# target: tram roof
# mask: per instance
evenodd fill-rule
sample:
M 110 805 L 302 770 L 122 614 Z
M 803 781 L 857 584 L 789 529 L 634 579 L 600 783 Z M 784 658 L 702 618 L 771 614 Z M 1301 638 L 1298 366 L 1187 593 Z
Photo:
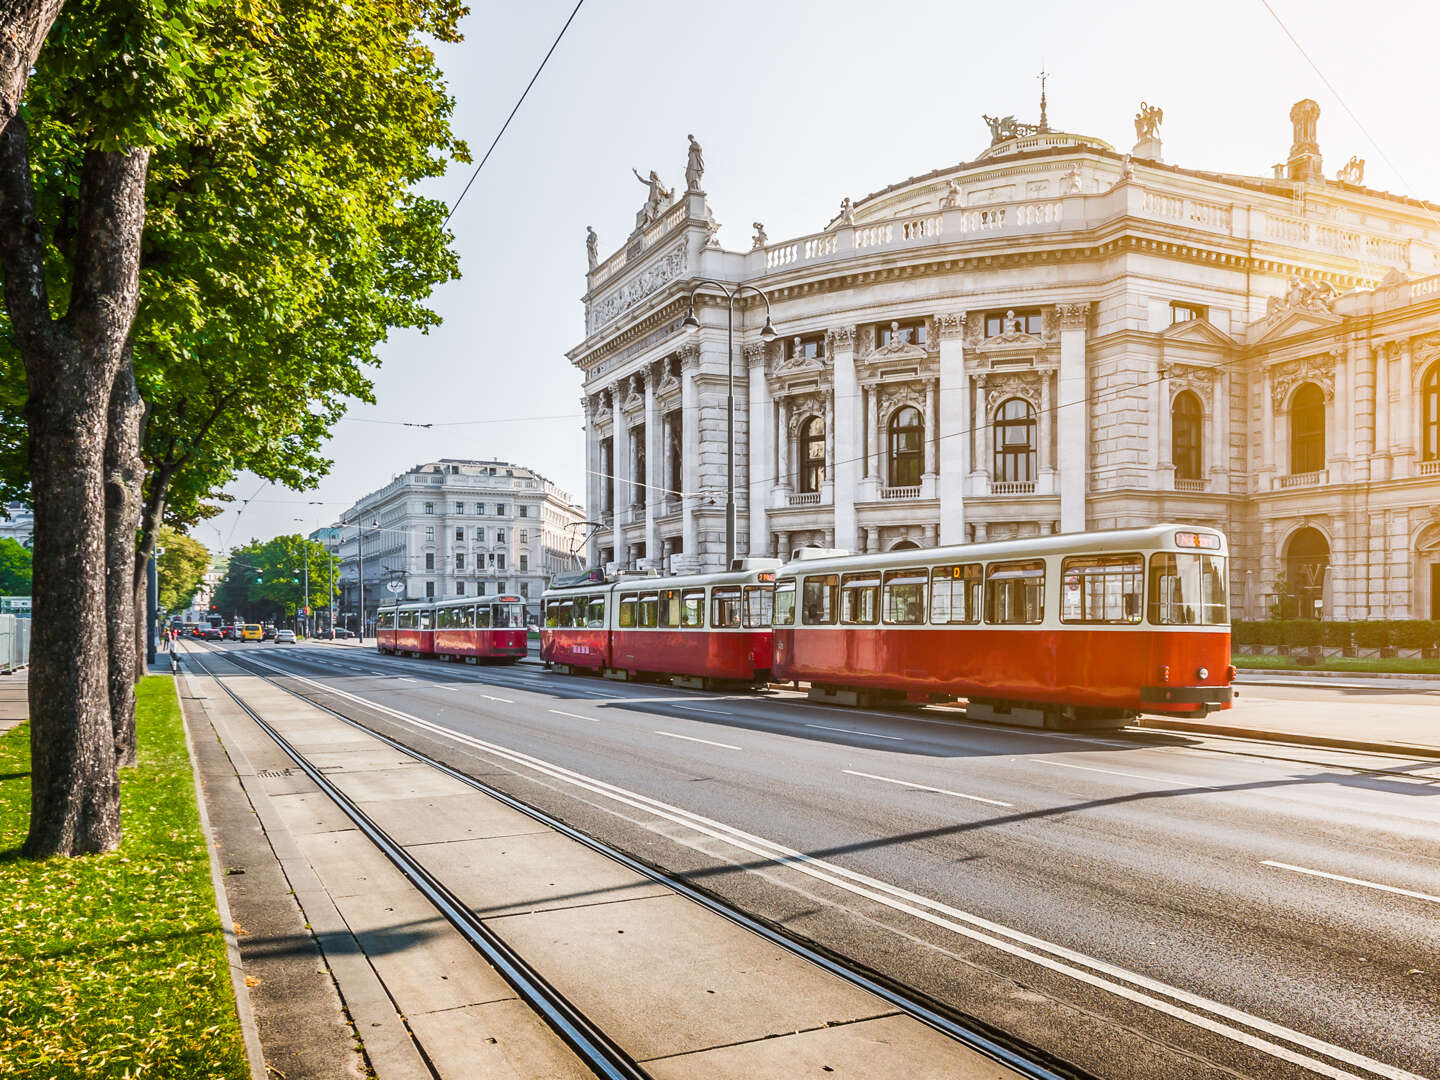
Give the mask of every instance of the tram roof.
M 402 603 L 398 602 L 386 609 L 382 603 L 380 610 L 401 610 L 423 610 L 467 606 L 484 603 L 490 604 L 499 603 L 523 603 L 527 599 L 519 594 L 506 593 L 480 596 L 456 597 L 438 600 L 429 599 L 423 600 L 413 600 Z
M 560 586 L 546 589 L 543 596 L 569 596 L 605 592 L 615 589 L 630 591 L 651 591 L 670 588 L 695 588 L 716 585 L 738 585 L 759 583 L 761 574 L 768 575 L 767 582 L 783 569 L 779 559 L 750 558 L 747 569 L 702 574 L 662 576 L 626 575 L 600 582 Z

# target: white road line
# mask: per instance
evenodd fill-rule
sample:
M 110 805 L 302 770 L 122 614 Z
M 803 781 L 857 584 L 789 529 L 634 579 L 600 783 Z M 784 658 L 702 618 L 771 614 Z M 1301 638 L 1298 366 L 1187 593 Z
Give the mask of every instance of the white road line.
M 1426 1080 L 1419 1075 L 1168 984 L 809 855 L 739 829 L 517 751 L 464 734 L 379 703 L 301 676 L 294 678 L 424 730 L 675 823 L 748 852 L 1040 966 L 1336 1080 L 1355 1080 L 1357 1075 L 1273 1041 L 1279 1039 L 1388 1080 Z
M 599 722 L 598 718 L 586 716 L 554 709 L 548 709 L 550 713 L 567 717 L 586 720 L 594 722 Z
M 1437 903 L 1440 903 L 1440 897 L 1413 890 L 1373 882 L 1323 871 L 1270 860 L 1263 860 L 1262 865 L 1283 869 L 1299 873 L 1342 882 Z
M 857 735 L 894 741 L 905 741 L 900 737 L 887 735 L 855 729 L 819 724 L 807 723 L 805 727 L 847 733 Z
M 486 699 L 503 703 L 514 703 L 513 699 L 509 699 L 492 695 L 482 693 L 479 696 Z
M 700 706 L 681 704 L 668 705 L 673 708 L 716 715 L 729 716 L 733 714 L 724 710 L 712 709 Z
M 922 784 L 895 779 L 853 770 L 846 769 L 841 771 L 846 774 L 885 782 L 902 786 L 951 796 L 1002 807 L 1014 807 L 1011 803 L 957 792 Z
M 742 750 L 739 746 L 709 740 L 656 729 L 653 733 L 660 735 L 732 750 Z
M 1041 759 L 1034 759 L 1034 763 L 1054 767 L 1063 767 L 1132 778 L 1155 782 L 1180 782 L 1180 781 L 1153 775 L 1137 774 L 1089 766 L 1084 766 L 1071 763 L 1050 761 Z

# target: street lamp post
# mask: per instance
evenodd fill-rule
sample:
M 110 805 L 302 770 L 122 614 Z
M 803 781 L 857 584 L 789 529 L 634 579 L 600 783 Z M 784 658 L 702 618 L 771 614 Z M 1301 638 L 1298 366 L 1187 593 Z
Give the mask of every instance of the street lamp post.
M 700 324 L 695 314 L 694 302 L 696 293 L 702 285 L 711 285 L 719 289 L 727 298 L 727 491 L 726 514 L 726 570 L 732 568 L 735 562 L 736 542 L 736 509 L 734 485 L 734 361 L 733 318 L 735 298 L 746 290 L 753 292 L 763 300 L 766 306 L 766 322 L 760 333 L 761 340 L 768 342 L 774 340 L 777 334 L 771 322 L 769 297 L 763 290 L 753 285 L 741 284 L 731 289 L 719 281 L 704 278 L 697 280 L 690 293 L 688 314 L 682 324 L 687 333 L 699 333 Z
M 357 535 L 357 556 L 359 576 L 358 600 L 359 622 L 357 633 L 357 641 L 363 643 L 365 626 L 364 569 L 363 540 L 364 524 L 356 521 Z M 377 519 L 370 527 L 378 529 L 379 524 Z

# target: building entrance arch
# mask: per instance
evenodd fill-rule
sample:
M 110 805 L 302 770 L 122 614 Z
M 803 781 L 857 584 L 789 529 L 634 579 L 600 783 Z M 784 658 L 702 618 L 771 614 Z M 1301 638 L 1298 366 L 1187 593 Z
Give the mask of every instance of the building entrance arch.
M 1331 614 L 1320 610 L 1326 571 L 1330 565 L 1330 545 L 1323 533 L 1310 525 L 1300 529 L 1289 538 L 1285 554 L 1285 570 L 1289 596 L 1294 598 L 1296 611 L 1282 611 L 1282 615 L 1297 615 L 1306 619 Z

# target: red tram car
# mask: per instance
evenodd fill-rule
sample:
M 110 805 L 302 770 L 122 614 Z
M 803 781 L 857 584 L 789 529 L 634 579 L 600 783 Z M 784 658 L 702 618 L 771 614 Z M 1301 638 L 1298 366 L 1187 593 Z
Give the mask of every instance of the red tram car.
M 1117 531 L 1051 535 L 1019 540 L 857 556 L 798 558 L 779 571 L 774 602 L 774 677 L 809 683 L 814 697 L 838 701 L 967 699 L 970 718 L 1048 727 L 1117 726 L 1139 712 L 1195 716 L 1232 705 L 1226 545 L 1224 535 L 1212 529 L 1166 525 Z
M 382 609 L 377 620 L 376 637 L 378 651 L 389 654 L 407 654 L 419 657 L 435 656 L 469 660 L 498 660 L 513 663 L 526 655 L 528 649 L 524 598 L 516 595 L 495 595 L 475 598 L 462 597 L 443 601 L 412 602 Z
M 769 681 L 771 664 L 771 609 L 778 559 L 744 559 L 740 569 L 718 574 L 663 577 L 626 576 L 608 580 L 595 571 L 557 582 L 543 596 L 545 618 L 541 633 L 541 659 L 561 669 L 598 672 L 620 677 L 669 676 L 675 683 L 696 685 L 753 684 Z

